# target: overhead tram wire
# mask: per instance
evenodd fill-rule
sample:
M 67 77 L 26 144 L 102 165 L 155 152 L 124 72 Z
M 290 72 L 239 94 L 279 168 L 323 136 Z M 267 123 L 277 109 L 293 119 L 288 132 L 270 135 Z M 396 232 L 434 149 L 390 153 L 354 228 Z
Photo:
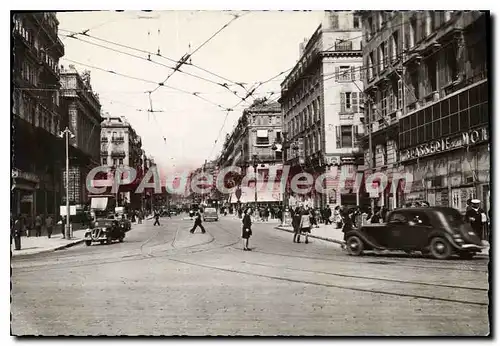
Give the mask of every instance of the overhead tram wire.
M 112 74 L 123 77 L 141 81 L 154 84 L 159 85 L 159 83 L 154 81 L 144 79 L 127 75 L 103 68 L 75 61 L 70 59 L 64 58 L 67 61 L 72 62 L 76 64 L 103 71 Z M 205 98 L 198 95 L 198 92 L 192 92 L 181 89 L 167 85 L 161 85 L 161 86 L 194 96 L 201 99 L 222 109 L 226 110 L 227 108 L 221 105 L 219 105 Z
M 148 54 L 148 56 L 156 56 L 160 58 L 165 59 L 171 62 L 177 63 L 178 61 L 172 58 L 159 54 L 149 51 L 141 49 L 127 45 L 122 44 L 101 38 L 93 35 L 89 35 L 88 33 L 83 34 L 79 32 L 72 31 L 59 28 L 60 31 L 68 32 L 73 35 L 83 35 L 93 39 L 124 48 Z M 240 83 L 231 80 L 225 77 L 190 62 L 186 62 L 185 65 L 189 65 L 195 68 L 205 72 L 228 82 L 235 85 L 239 85 Z M 179 71 L 179 72 L 190 75 L 188 73 L 183 71 Z M 83 41 L 88 43 L 88 41 Z M 64 35 L 65 37 L 68 35 Z
M 76 40 L 105 49 L 121 54 L 123 54 L 134 58 L 139 59 L 161 66 L 175 71 L 175 67 L 170 66 L 157 61 L 151 59 L 148 54 L 148 58 L 126 52 L 122 51 L 103 45 L 93 42 L 87 41 L 72 35 L 63 35 L 64 37 L 76 39 Z M 218 86 L 224 88 L 224 90 L 228 91 L 232 94 L 239 98 L 242 98 L 237 93 L 232 91 L 226 83 L 220 83 L 201 76 L 195 75 L 178 69 L 179 72 L 187 75 L 207 82 Z M 236 82 L 235 85 L 239 85 Z
M 166 77 L 166 79 L 160 84 L 165 84 L 172 75 L 182 67 L 195 53 L 209 42 L 214 38 L 222 31 L 241 16 L 239 15 L 234 15 L 234 18 L 224 25 L 216 32 L 206 40 L 197 48 L 192 52 L 184 55 L 177 63 L 173 72 Z M 160 85 L 155 88 L 155 89 L 151 91 L 154 92 L 159 89 Z

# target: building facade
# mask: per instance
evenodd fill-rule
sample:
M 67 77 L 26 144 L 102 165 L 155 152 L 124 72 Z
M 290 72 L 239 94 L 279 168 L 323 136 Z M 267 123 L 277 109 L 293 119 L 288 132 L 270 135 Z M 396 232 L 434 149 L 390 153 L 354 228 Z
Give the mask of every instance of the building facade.
M 327 11 L 321 24 L 309 40 L 300 45 L 300 59 L 281 85 L 281 102 L 283 114 L 283 127 L 287 141 L 296 145 L 288 145 L 286 149 L 286 163 L 291 166 L 291 175 L 304 171 L 317 176 L 327 172 L 334 176 L 355 177 L 361 154 L 358 140 L 363 131 L 363 113 L 361 105 L 363 104 L 361 25 L 360 17 L 352 11 Z M 326 179 L 325 185 L 330 191 L 328 195 L 316 193 L 314 189 L 307 195 L 297 196 L 290 192 L 290 205 L 301 203 L 316 207 L 341 204 L 356 205 L 359 197 L 353 189 L 339 189 L 338 179 Z
M 365 82 L 366 118 L 372 125 L 371 151 L 367 139 L 363 141 L 366 153 L 373 153 L 370 165 L 370 154 L 365 157 L 373 170 L 387 172 L 389 177 L 395 172 L 404 172 L 412 175 L 413 181 L 407 194 L 400 186 L 388 189 L 374 200 L 379 204 L 392 208 L 423 199 L 433 205 L 450 206 L 464 212 L 467 198 L 480 198 L 489 209 L 490 174 L 488 84 L 487 49 L 488 45 L 489 15 L 478 11 L 408 11 L 388 13 L 381 11 L 363 13 L 365 45 L 363 53 L 367 70 Z
M 70 157 L 69 180 L 69 200 L 71 205 L 82 206 L 89 202 L 88 195 L 88 190 L 86 186 L 86 178 L 90 170 L 100 165 L 100 148 L 99 144 L 100 138 L 102 117 L 101 116 L 101 105 L 97 94 L 92 91 L 89 71 L 85 71 L 80 75 L 73 65 L 69 65 L 68 68 L 61 67 L 61 93 L 62 127 L 68 127 L 74 137 L 69 140 Z M 66 183 L 66 174 L 65 169 L 62 173 L 62 179 L 65 186 Z
M 256 173 L 257 180 L 253 179 L 247 186 L 241 186 L 240 203 L 255 203 L 256 199 L 255 191 L 257 188 L 257 203 L 280 203 L 282 198 L 277 180 L 281 175 L 283 158 L 281 151 L 275 150 L 274 145 L 282 142 L 282 124 L 281 109 L 278 102 L 269 103 L 264 100 L 257 99 L 249 108 L 245 109 L 232 133 L 227 136 L 218 163 L 219 169 L 231 166 L 236 166 L 242 168 L 243 176 Z M 228 196 L 230 204 L 238 202 L 237 196 Z M 268 184 L 273 186 L 267 189 Z
M 32 12 L 28 13 L 14 13 L 12 17 L 12 73 L 11 77 L 13 94 L 12 93 L 11 138 L 12 143 L 11 210 L 14 214 L 22 214 L 31 219 L 39 214 L 58 216 L 61 202 L 62 185 L 60 173 L 65 161 L 64 143 L 58 136 L 61 126 L 61 116 L 59 98 L 60 78 L 58 64 L 60 59 L 64 54 L 64 46 L 57 36 L 59 23 L 54 12 Z
M 100 149 L 101 165 L 110 167 L 114 170 L 120 167 L 131 167 L 141 172 L 144 163 L 141 138 L 137 134 L 131 125 L 123 117 L 113 117 L 106 113 L 105 118 L 101 124 L 100 144 L 101 143 Z M 134 207 L 141 206 L 141 196 L 134 194 L 133 191 L 120 191 L 117 196 L 119 204 L 130 204 Z M 135 186 L 134 182 L 124 177 L 123 179 L 124 183 L 134 184 L 130 186 Z M 136 180 L 140 179 L 140 173 Z

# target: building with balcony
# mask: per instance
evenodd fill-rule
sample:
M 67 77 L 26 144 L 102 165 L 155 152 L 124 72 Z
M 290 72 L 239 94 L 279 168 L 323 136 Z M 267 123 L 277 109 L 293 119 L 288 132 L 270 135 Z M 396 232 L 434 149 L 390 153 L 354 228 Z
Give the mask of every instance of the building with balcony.
M 58 217 L 62 194 L 61 172 L 65 162 L 65 149 L 64 142 L 58 136 L 61 126 L 61 115 L 59 99 L 60 80 L 58 66 L 59 60 L 64 54 L 64 46 L 57 36 L 59 23 L 54 12 L 31 12 L 27 13 L 12 13 L 12 70 L 11 79 L 12 83 L 11 160 L 12 169 L 11 180 L 11 211 L 15 214 L 23 214 L 31 219 L 38 214 L 51 214 Z
M 102 117 L 101 116 L 101 107 L 98 95 L 92 91 L 90 76 L 90 71 L 84 71 L 80 75 L 73 65 L 70 65 L 66 68 L 62 65 L 60 70 L 61 80 L 61 92 L 62 128 L 68 127 L 74 137 L 69 140 L 70 171 L 69 174 L 69 200 L 72 205 L 82 206 L 89 203 L 88 192 L 86 185 L 86 178 L 90 170 L 100 165 L 100 138 Z M 62 178 L 65 185 L 66 174 L 64 169 Z
M 243 176 L 255 173 L 253 168 L 257 168 L 257 203 L 279 203 L 282 199 L 279 189 L 278 183 L 271 189 L 265 189 L 266 184 L 270 183 L 269 177 L 274 175 L 280 178 L 282 169 L 282 152 L 274 150 L 273 146 L 282 141 L 281 109 L 279 103 L 269 103 L 262 99 L 257 99 L 249 108 L 245 109 L 232 133 L 227 135 L 218 163 L 220 169 L 231 166 L 236 166 L 242 168 Z M 255 180 L 248 187 L 242 186 L 240 202 L 245 203 L 255 202 Z M 238 200 L 233 196 L 229 196 L 231 204 Z
M 132 184 L 129 189 L 118 194 L 118 199 L 124 204 L 132 204 L 135 208 L 141 204 L 141 196 L 136 196 L 133 191 L 142 177 L 144 170 L 143 164 L 144 164 L 141 138 L 137 134 L 131 125 L 122 117 L 113 117 L 106 113 L 101 123 L 100 142 L 100 156 L 102 165 L 111 167 L 115 169 L 119 167 L 132 167 L 138 172 L 135 181 L 127 181 L 126 177 L 124 181 Z
M 362 75 L 361 18 L 352 11 L 327 11 L 322 22 L 309 40 L 305 40 L 300 46 L 300 58 L 281 85 L 281 104 L 283 115 L 283 130 L 287 142 L 295 145 L 288 145 L 285 151 L 286 163 L 291 166 L 291 175 L 305 171 L 317 176 L 326 172 L 340 172 L 345 176 L 354 176 L 358 162 L 362 160 L 358 139 L 363 130 L 363 114 L 361 106 L 363 102 Z M 297 196 L 292 193 L 290 197 L 290 204 L 304 203 L 316 207 L 322 207 L 326 205 L 356 205 L 358 196 L 354 190 L 342 190 L 338 188 L 338 179 L 327 179 L 325 183 L 330 191 L 328 195 L 317 193 L 313 188 L 308 195 Z
M 404 11 L 400 12 L 371 11 L 363 13 L 364 60 L 367 70 L 365 81 L 366 118 L 371 130 L 371 149 L 367 135 L 363 140 L 368 170 L 387 172 L 391 183 L 391 174 L 406 172 L 414 176 L 410 192 L 405 194 L 400 187 L 389 187 L 374 200 L 378 204 L 394 208 L 413 201 L 426 200 L 432 205 L 450 206 L 465 212 L 466 200 L 474 197 L 483 200 L 483 206 L 489 209 L 489 172 L 490 168 L 487 60 L 488 51 L 489 14 L 477 11 Z

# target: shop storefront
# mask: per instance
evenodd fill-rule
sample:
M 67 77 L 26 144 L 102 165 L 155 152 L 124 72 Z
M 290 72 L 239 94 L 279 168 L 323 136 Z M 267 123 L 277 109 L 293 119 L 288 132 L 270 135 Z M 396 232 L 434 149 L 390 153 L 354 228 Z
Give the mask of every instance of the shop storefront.
M 405 202 L 424 200 L 428 201 L 431 206 L 448 206 L 465 213 L 466 201 L 471 198 L 479 198 L 482 202 L 482 207 L 488 210 L 490 206 L 489 198 L 490 184 L 490 171 L 489 128 L 487 82 L 483 81 L 462 90 L 430 106 L 416 112 L 400 120 L 401 131 L 400 136 L 400 159 L 405 171 L 413 175 L 413 181 L 410 191 L 405 192 Z
M 11 210 L 14 215 L 18 215 L 21 214 L 28 218 L 33 218 L 36 212 L 35 208 L 36 194 L 40 180 L 36 174 L 29 172 L 25 172 L 14 168 L 11 172 L 11 195 L 12 199 Z

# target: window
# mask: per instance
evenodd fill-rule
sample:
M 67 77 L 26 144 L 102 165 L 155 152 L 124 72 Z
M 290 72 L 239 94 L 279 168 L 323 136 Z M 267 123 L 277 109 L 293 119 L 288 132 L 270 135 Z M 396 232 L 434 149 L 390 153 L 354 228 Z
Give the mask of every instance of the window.
M 276 134 L 276 140 L 277 142 L 281 142 L 282 140 L 281 135 L 281 131 L 277 131 Z
M 368 80 L 371 80 L 374 76 L 374 61 L 373 56 L 374 58 L 373 52 L 370 52 L 369 56 L 368 57 Z
M 119 160 L 119 165 L 123 165 L 123 160 L 121 157 Z
M 107 165 L 107 158 L 105 157 L 102 158 L 102 163 L 103 165 Z
M 378 50 L 378 56 L 379 60 L 378 61 L 379 68 L 378 72 L 380 73 L 380 72 L 384 71 L 385 67 L 385 63 L 384 65 L 385 59 L 385 55 L 384 57 L 385 49 L 385 44 L 383 43 L 381 43 Z
M 354 15 L 353 18 L 353 27 L 357 29 L 360 28 L 360 17 L 358 15 Z
M 426 87 L 427 91 L 425 92 L 430 93 L 437 90 L 437 67 L 436 69 L 437 62 L 435 58 L 435 56 L 432 56 L 427 59 L 426 60 L 427 82 Z
M 351 51 L 352 49 L 352 41 L 350 40 L 340 40 L 335 42 L 335 50 L 338 51 Z
M 349 125 L 345 126 L 337 126 L 338 130 L 337 129 L 340 139 L 340 141 L 337 140 L 337 144 L 341 144 L 339 148 L 352 148 L 353 142 L 353 136 L 352 125 Z
M 434 16 L 432 15 L 433 11 L 426 11 L 425 14 L 425 37 L 429 36 L 434 28 Z
M 269 143 L 269 139 L 268 130 L 257 130 L 257 137 L 256 144 L 259 145 L 268 145 Z
M 376 30 L 375 30 L 373 18 L 371 15 L 367 20 L 368 24 L 367 36 L 368 34 L 367 40 L 370 40 L 373 36 Z
M 396 31 L 392 34 L 390 44 L 390 61 L 392 62 L 395 60 L 397 60 L 399 52 L 398 47 L 398 31 Z
M 387 90 L 383 90 L 381 93 L 381 112 L 382 116 L 386 116 L 387 114 Z
M 337 81 L 351 81 L 351 79 L 350 66 L 341 66 L 336 68 L 337 70 Z
M 117 164 L 117 160 L 115 157 L 113 160 L 113 166 L 116 166 Z
M 357 93 L 353 92 L 344 92 L 346 93 L 341 93 L 341 113 L 345 113 L 358 112 L 358 102 Z
M 401 213 L 397 212 L 393 212 L 391 215 L 390 219 L 387 221 L 390 223 L 407 223 L 408 221 L 405 215 Z
M 410 20 L 410 35 L 408 45 L 409 45 L 408 48 L 412 48 L 414 47 L 417 40 L 416 35 L 417 26 L 417 22 L 415 17 L 412 17 Z

